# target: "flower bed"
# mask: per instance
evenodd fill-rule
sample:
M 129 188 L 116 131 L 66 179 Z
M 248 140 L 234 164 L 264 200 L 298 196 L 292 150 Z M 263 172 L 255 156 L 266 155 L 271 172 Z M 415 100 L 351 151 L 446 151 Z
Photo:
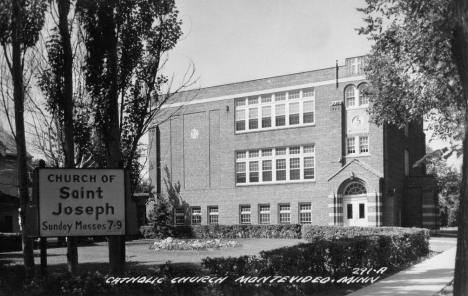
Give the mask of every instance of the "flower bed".
M 163 240 L 158 240 L 148 246 L 152 250 L 157 250 L 155 251 L 163 250 L 180 251 L 187 250 L 206 251 L 224 248 L 233 248 L 242 246 L 236 241 L 224 241 L 220 239 L 206 240 L 180 240 L 170 237 Z

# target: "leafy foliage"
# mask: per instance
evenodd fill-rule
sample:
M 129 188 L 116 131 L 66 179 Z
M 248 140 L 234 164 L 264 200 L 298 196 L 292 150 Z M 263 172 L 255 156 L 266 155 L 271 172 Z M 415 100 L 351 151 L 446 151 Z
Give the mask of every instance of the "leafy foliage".
M 376 41 L 369 54 L 365 73 L 372 85 L 369 91 L 373 93 L 371 100 L 373 104 L 370 111 L 374 122 L 379 125 L 386 122 L 395 123 L 401 126 L 407 121 L 419 121 L 424 115 L 429 121 L 429 128 L 433 129 L 435 135 L 444 138 L 448 136 L 460 137 L 466 102 L 463 101 L 460 79 L 451 54 L 451 42 L 449 14 L 449 0 L 409 1 L 366 0 L 367 6 L 358 10 L 366 14 L 365 22 L 367 26 L 358 29 L 359 33 L 368 35 L 370 40 Z

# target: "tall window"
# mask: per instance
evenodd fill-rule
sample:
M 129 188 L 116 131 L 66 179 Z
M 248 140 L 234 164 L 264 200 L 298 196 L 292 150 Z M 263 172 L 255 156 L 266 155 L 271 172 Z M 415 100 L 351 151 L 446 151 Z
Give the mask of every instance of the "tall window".
M 289 106 L 289 125 L 294 125 L 299 124 L 299 103 L 297 102 L 295 103 L 290 103 Z
M 279 207 L 279 223 L 281 224 L 285 224 L 290 223 L 291 218 L 290 215 L 291 211 L 290 208 L 290 204 L 280 204 Z
M 303 224 L 311 224 L 311 203 L 302 203 L 299 205 L 300 223 Z
M 255 131 L 261 129 L 267 129 L 286 128 L 290 126 L 305 125 L 310 125 L 315 123 L 315 92 L 314 88 L 299 90 L 291 90 L 291 91 L 272 94 L 262 94 L 258 96 L 253 96 L 245 98 L 239 98 L 235 100 L 235 104 L 236 112 L 235 111 L 236 132 L 242 132 Z
M 278 181 L 282 181 L 286 180 L 286 159 L 277 159 L 276 162 L 276 180 Z
M 250 224 L 251 222 L 251 209 L 250 205 L 241 205 L 240 208 L 240 223 L 243 224 Z
M 354 154 L 356 152 L 355 147 L 355 138 L 347 138 L 347 153 L 350 154 Z
M 367 84 L 362 84 L 358 86 L 359 98 L 360 105 L 368 105 L 369 103 L 369 98 L 367 94 L 366 95 L 366 90 L 368 86 Z
M 208 207 L 208 223 L 211 224 L 218 224 L 219 222 L 219 217 L 218 206 L 212 206 Z
M 245 114 L 246 110 L 244 109 L 240 109 L 242 110 L 236 110 L 236 129 L 237 131 L 241 131 L 245 130 L 246 126 L 245 125 Z
M 249 110 L 249 128 L 250 130 L 257 129 L 258 127 L 258 108 L 252 108 L 250 109 Z
M 262 109 L 262 128 L 267 128 L 271 127 L 271 106 L 263 106 Z
M 259 182 L 259 165 L 258 161 L 252 161 L 254 162 L 249 162 L 250 181 L 251 183 L 258 182 Z
M 176 208 L 175 211 L 175 224 L 178 225 L 184 225 L 185 223 L 185 212 L 184 208 Z
M 368 137 L 361 137 L 359 138 L 360 144 L 360 153 L 365 153 L 369 152 L 369 148 Z
M 265 160 L 263 161 L 262 162 L 262 172 L 263 182 L 273 181 L 272 180 L 272 160 Z
M 244 162 L 241 162 L 237 163 L 237 183 L 246 183 L 246 163 Z
M 302 146 L 282 147 L 245 151 L 236 151 L 236 184 L 240 185 L 245 184 L 252 184 L 276 182 L 284 182 L 311 181 L 315 180 L 315 150 L 313 145 L 306 145 Z
M 194 225 L 201 225 L 201 208 L 199 207 L 192 207 L 191 210 L 191 224 Z
M 355 93 L 354 86 L 351 85 L 346 88 L 345 92 L 346 106 L 349 107 L 355 106 Z
M 280 105 L 276 105 L 276 126 L 284 126 L 286 125 L 285 112 L 285 104 L 278 104 Z
M 259 224 L 269 224 L 270 222 L 270 205 L 259 205 Z

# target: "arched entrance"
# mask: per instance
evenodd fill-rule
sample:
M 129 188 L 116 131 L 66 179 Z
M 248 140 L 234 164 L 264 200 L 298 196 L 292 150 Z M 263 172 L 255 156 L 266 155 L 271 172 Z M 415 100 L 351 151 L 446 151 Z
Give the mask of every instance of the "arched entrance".
M 343 224 L 346 226 L 355 226 L 368 227 L 368 209 L 367 190 L 363 183 L 357 181 L 353 181 L 346 185 L 343 191 Z

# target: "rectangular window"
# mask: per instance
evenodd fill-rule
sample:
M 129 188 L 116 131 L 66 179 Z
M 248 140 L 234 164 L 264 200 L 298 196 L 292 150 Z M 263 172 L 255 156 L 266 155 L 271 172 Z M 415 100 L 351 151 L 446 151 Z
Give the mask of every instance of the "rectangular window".
M 304 179 L 313 179 L 315 178 L 314 171 L 314 157 L 304 157 Z
M 300 97 L 300 91 L 292 91 L 288 93 L 288 99 L 290 100 L 295 99 L 299 99 Z
M 272 156 L 272 149 L 263 149 L 262 152 L 262 157 L 265 157 Z
M 249 151 L 249 158 L 254 158 L 259 157 L 259 150 L 253 150 Z
M 184 208 L 176 208 L 175 211 L 175 224 L 178 225 L 184 225 L 185 223 L 185 212 Z
M 258 104 L 258 96 L 253 96 L 255 97 L 249 97 L 248 99 L 248 103 L 249 105 Z
M 246 163 L 244 162 L 240 162 L 242 163 L 237 163 L 237 167 L 236 171 L 237 177 L 237 183 L 246 183 Z
M 276 154 L 277 156 L 282 155 L 286 155 L 286 148 L 276 148 Z
M 249 111 L 249 128 L 250 130 L 257 129 L 258 127 L 258 108 L 250 108 Z
M 360 153 L 368 153 L 369 151 L 368 137 L 361 137 L 359 138 L 360 142 Z
M 287 100 L 286 99 L 286 94 L 284 93 L 278 93 L 276 94 L 275 95 L 275 100 L 276 102 L 281 101 Z
M 360 219 L 364 219 L 365 217 L 365 204 L 360 203 L 359 206 L 359 217 Z
M 245 110 L 243 109 L 239 110 L 236 110 L 236 131 L 241 131 L 245 130 L 246 126 L 245 125 Z
M 259 166 L 257 161 L 253 162 L 251 162 L 250 161 L 249 166 L 250 182 L 253 183 L 259 182 Z
M 281 105 L 276 105 L 276 118 L 275 122 L 276 126 L 284 126 L 286 125 L 285 112 L 285 104 L 279 104 Z
M 282 181 L 286 180 L 286 159 L 279 159 L 277 160 L 276 161 L 276 180 L 278 181 Z
M 270 205 L 259 205 L 259 224 L 270 224 Z
M 262 109 L 262 128 L 267 128 L 271 127 L 271 106 L 263 106 Z
M 300 223 L 303 224 L 311 224 L 311 203 L 301 203 L 299 207 L 300 213 Z
M 194 225 L 201 225 L 201 208 L 199 207 L 192 207 L 191 210 L 191 224 Z
M 235 102 L 235 106 L 237 107 L 244 106 L 246 105 L 246 101 L 245 98 L 240 98 L 242 99 L 236 99 Z
M 355 138 L 347 138 L 347 154 L 354 154 L 356 152 L 355 147 Z
M 351 204 L 347 204 L 347 219 L 352 219 L 353 217 L 353 205 Z
M 282 92 L 274 94 L 262 94 L 244 98 L 235 99 L 235 132 L 243 132 L 254 131 L 260 129 L 271 129 L 287 127 L 292 127 L 298 125 L 315 123 L 315 108 L 314 99 L 315 97 L 314 88 L 302 90 L 293 90 L 286 92 Z M 286 99 L 292 103 L 285 103 Z
M 315 180 L 315 158 L 313 145 L 308 145 L 304 146 L 299 146 L 261 149 L 257 150 L 241 151 L 236 151 L 235 169 L 236 179 L 236 184 L 241 185 L 275 182 L 285 182 L 310 181 Z
M 264 103 L 268 103 L 272 102 L 272 95 L 270 94 L 266 95 L 262 95 L 261 98 L 261 102 Z
M 314 97 L 314 88 L 309 88 L 311 89 L 307 89 L 303 90 L 303 98 L 309 98 Z
M 240 152 L 237 152 L 237 159 L 241 159 L 246 158 L 246 152 L 244 151 Z
M 243 224 L 250 224 L 251 222 L 251 209 L 250 205 L 241 205 L 240 208 L 240 223 Z
M 290 103 L 289 106 L 289 125 L 295 125 L 299 124 L 299 103 Z
M 264 160 L 262 163 L 262 181 L 265 182 L 272 181 L 272 160 Z
M 211 224 L 218 224 L 219 222 L 219 217 L 218 206 L 212 206 L 208 207 L 208 223 Z
M 300 180 L 300 158 L 290 158 L 290 180 Z
M 282 204 L 284 205 L 279 205 L 279 223 L 281 224 L 285 224 L 290 223 L 290 205 L 288 204 Z
M 296 154 L 300 154 L 300 147 L 291 147 L 290 150 L 290 155 Z
M 313 123 L 314 121 L 314 101 L 307 101 L 303 102 L 303 122 L 304 124 L 309 123 Z

